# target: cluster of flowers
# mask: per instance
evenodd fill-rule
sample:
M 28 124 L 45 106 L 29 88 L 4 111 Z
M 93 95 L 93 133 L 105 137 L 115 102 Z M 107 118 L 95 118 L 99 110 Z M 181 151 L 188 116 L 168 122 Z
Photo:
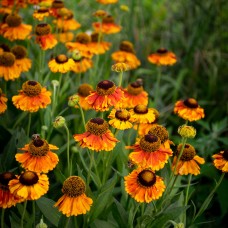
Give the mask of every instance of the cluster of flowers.
M 138 137 L 134 145 L 125 147 L 134 151 L 129 154 L 129 161 L 136 167 L 125 179 L 125 191 L 138 202 L 150 202 L 161 197 L 166 188 L 162 179 L 155 172 L 162 169 L 173 154 L 167 129 L 158 123 L 159 111 L 154 108 L 148 107 L 148 94 L 143 87 L 142 80 L 133 81 L 125 88 L 121 88 L 121 82 L 118 87 L 111 80 L 103 80 L 98 83 L 95 90 L 90 84 L 83 84 L 79 86 L 77 94 L 68 99 L 75 108 L 81 107 L 84 111 L 90 109 L 100 112 L 111 111 L 108 116 L 109 121 L 98 117 L 90 119 L 86 125 L 86 131 L 81 134 L 73 134 L 74 139 L 83 148 L 88 148 L 97 152 L 102 151 L 112 151 L 118 140 L 109 128 L 109 125 L 118 130 L 125 130 L 133 128 L 137 131 Z M 37 25 L 35 29 L 35 34 L 31 34 L 32 26 L 23 24 L 22 20 L 17 11 L 12 11 L 15 6 L 11 1 L 4 0 L 0 13 L 4 15 L 0 28 L 0 35 L 11 41 L 29 39 L 34 35 L 42 50 L 52 49 L 57 45 L 58 41 L 62 42 L 71 54 L 70 59 L 64 53 L 52 58 L 47 64 L 52 72 L 65 73 L 71 71 L 78 73 L 86 71 L 93 66 L 92 56 L 106 53 L 112 44 L 103 40 L 103 35 L 116 33 L 121 30 L 121 26 L 115 24 L 113 17 L 101 9 L 94 14 L 100 21 L 93 23 L 94 32 L 90 35 L 86 33 L 78 33 L 73 41 L 74 34 L 70 31 L 78 29 L 81 25 L 73 18 L 73 12 L 65 7 L 62 1 L 40 0 L 17 1 L 16 7 L 24 7 L 28 4 L 40 4 L 40 8 L 34 11 L 33 17 L 41 22 L 47 17 L 54 17 L 53 23 L 56 27 L 55 33 L 51 33 L 51 26 L 43 22 Z M 56 146 L 50 144 L 39 136 L 35 135 L 30 142 L 21 149 L 25 153 L 17 153 L 15 158 L 25 170 L 19 175 L 15 175 L 11 172 L 5 172 L 0 175 L 0 207 L 7 208 L 27 200 L 35 200 L 47 193 L 49 186 L 47 173 L 55 168 L 59 160 L 58 156 L 50 150 L 58 150 Z M 63 184 L 62 191 L 64 195 L 54 204 L 66 216 L 85 214 L 93 203 L 92 199 L 85 195 L 85 182 L 79 176 L 70 176 Z M 17 45 L 11 48 L 4 44 L 0 48 L 0 77 L 6 81 L 18 79 L 21 73 L 28 71 L 31 67 L 31 61 L 27 56 L 27 52 L 24 46 Z M 51 93 L 38 82 L 34 80 L 30 80 L 23 83 L 18 95 L 12 96 L 12 101 L 15 107 L 23 111 L 36 112 L 41 108 L 46 108 L 51 102 Z M 191 174 L 198 175 L 200 171 L 199 164 L 206 162 L 197 155 L 193 146 L 189 144 L 179 144 L 172 163 L 172 169 L 175 175 L 186 175 Z M 135 69 L 141 64 L 135 53 L 133 44 L 128 41 L 121 41 L 118 51 L 114 52 L 111 56 L 115 63 L 111 69 L 118 72 Z M 184 100 L 177 101 L 174 108 L 174 113 L 188 121 L 196 121 L 204 117 L 204 111 L 195 99 L 189 98 Z M 162 48 L 148 56 L 148 62 L 159 65 L 174 65 L 177 60 L 175 54 Z M 214 156 L 214 166 L 224 172 L 228 172 L 228 152 L 225 150 Z M 0 88 L 0 113 L 4 113 L 7 108 L 7 98 Z M 192 127 L 184 126 L 179 131 L 184 138 L 192 137 Z M 104 4 L 110 4 L 118 1 L 97 1 Z

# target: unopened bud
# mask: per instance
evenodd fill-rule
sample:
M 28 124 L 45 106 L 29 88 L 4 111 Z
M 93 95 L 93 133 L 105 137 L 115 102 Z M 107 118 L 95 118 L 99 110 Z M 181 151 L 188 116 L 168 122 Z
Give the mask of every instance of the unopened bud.
M 178 132 L 182 137 L 189 138 L 194 138 L 196 134 L 196 129 L 194 127 L 185 125 L 183 125 L 178 128 Z
M 125 63 L 117 63 L 113 65 L 112 64 L 111 70 L 112 68 L 112 71 L 118 72 L 122 72 L 126 71 L 130 69 L 129 65 Z
M 126 5 L 120 5 L 120 9 L 123 11 L 129 12 L 127 11 L 129 11 L 129 7 Z
M 72 53 L 72 58 L 77 61 L 78 59 L 79 61 L 82 57 L 82 56 L 79 50 L 74 50 Z
M 61 116 L 57 116 L 59 117 L 56 117 L 55 121 L 53 123 L 53 127 L 56 128 L 60 128 L 64 126 L 65 124 L 65 118 Z
M 55 80 L 52 80 L 51 82 L 54 87 L 55 87 L 59 86 L 59 81 Z
M 73 107 L 74 107 L 78 104 L 79 100 L 79 96 L 76 94 L 71 96 L 70 95 L 68 102 L 68 106 Z
M 42 220 L 41 218 L 40 223 L 39 222 L 36 226 L 36 228 L 48 228 L 48 226 L 43 222 L 43 218 Z

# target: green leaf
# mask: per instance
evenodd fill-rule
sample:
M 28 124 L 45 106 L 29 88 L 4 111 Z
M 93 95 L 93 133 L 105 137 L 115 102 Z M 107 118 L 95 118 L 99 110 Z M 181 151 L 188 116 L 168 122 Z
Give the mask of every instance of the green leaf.
M 60 220 L 59 218 L 58 228 L 68 227 L 71 228 L 69 227 L 74 227 L 73 221 L 73 217 L 66 217 L 65 215 L 61 215 Z
M 110 223 L 110 222 L 105 221 L 96 219 L 91 225 L 91 228 L 118 228 L 118 226 L 114 226 L 116 225 Z
M 57 227 L 61 214 L 58 210 L 58 209 L 54 207 L 55 202 L 52 200 L 45 197 L 42 197 L 36 201 L 36 203 L 39 208 L 43 214 L 51 223 Z

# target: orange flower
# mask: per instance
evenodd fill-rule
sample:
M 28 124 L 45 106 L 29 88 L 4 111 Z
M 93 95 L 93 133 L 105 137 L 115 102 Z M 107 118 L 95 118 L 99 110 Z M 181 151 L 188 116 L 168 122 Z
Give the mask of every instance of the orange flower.
M 15 79 L 19 78 L 20 74 L 21 74 L 21 70 L 16 63 L 16 59 L 14 54 L 10 52 L 2 52 L 4 53 L 0 54 L 0 78 L 3 77 L 6 81 L 10 80 L 14 81 Z
M 9 181 L 14 179 L 17 177 L 11 172 L 5 172 L 0 174 L 0 208 L 9 208 L 16 205 L 16 203 L 19 203 L 23 201 L 23 199 L 19 197 L 14 195 L 15 194 L 10 193 L 8 185 Z
M 140 60 L 136 57 L 133 45 L 131 42 L 127 41 L 122 41 L 120 45 L 120 50 L 115 52 L 111 55 L 112 59 L 116 62 L 122 62 L 127 64 L 128 66 L 129 64 L 130 69 L 134 69 L 139 68 L 137 67 L 141 65 Z
M 50 14 L 49 13 L 49 9 L 45 8 L 41 8 L 39 9 L 34 11 L 33 15 L 33 19 L 34 18 L 40 21 L 43 21 L 46 16 L 47 18 Z
M 129 154 L 129 159 L 133 161 L 136 164 L 143 167 L 149 167 L 154 170 L 159 170 L 163 168 L 168 161 L 170 155 L 171 157 L 172 155 L 172 151 L 170 148 L 166 148 L 161 142 L 160 138 L 154 135 L 148 134 L 144 136 L 139 140 L 132 146 L 126 146 L 126 149 L 131 149 L 135 150 L 133 152 Z
M 112 151 L 118 141 L 114 136 L 110 130 L 108 128 L 108 124 L 104 119 L 100 118 L 92 118 L 86 125 L 86 132 L 82 134 L 76 134 L 73 136 L 75 140 L 75 141 L 79 142 L 81 147 L 84 148 L 88 148 L 96 151 L 100 151 L 104 150 L 105 151 Z
M 108 118 L 112 119 L 109 122 L 110 125 L 115 128 L 120 130 L 124 130 L 127 129 L 132 128 L 132 123 L 129 121 L 130 117 L 130 113 L 125 109 L 118 110 L 114 109 L 112 109 L 112 110 L 108 117 Z
M 48 178 L 46 174 L 40 174 L 35 172 L 29 171 L 25 171 L 19 176 L 15 176 L 17 177 L 16 179 L 12 179 L 9 183 L 9 189 L 11 193 L 26 200 L 36 200 L 38 199 L 45 194 L 46 194 L 49 188 L 49 183 Z
M 13 7 L 15 4 L 16 8 L 21 8 L 19 7 L 23 8 L 21 7 L 26 7 L 26 0 L 1 0 L 1 6 L 6 7 Z
M 80 33 L 76 35 L 76 41 L 74 42 L 67 42 L 66 45 L 67 49 L 69 49 L 69 51 L 73 51 L 76 50 L 80 52 L 82 57 L 91 58 L 92 58 L 93 54 L 90 49 L 89 45 L 88 45 L 91 41 L 91 37 L 85 33 Z
M 174 112 L 175 113 L 180 117 L 184 119 L 193 122 L 191 121 L 195 121 L 200 120 L 200 119 L 205 117 L 204 110 L 205 109 L 201 108 L 196 100 L 192 98 L 189 98 L 183 101 L 183 100 L 178 101 L 175 103 Z
M 65 55 L 63 54 L 58 55 L 56 58 L 51 59 L 48 64 L 49 67 L 52 72 L 57 73 L 55 72 L 65 73 L 69 72 L 74 66 L 74 62 L 73 59 L 69 58 Z
M 163 48 L 159 49 L 158 49 L 156 53 L 153 53 L 148 56 L 148 61 L 154 64 L 159 65 L 172 65 L 176 63 L 177 59 L 175 54 L 174 53 L 167 50 Z
M 26 169 L 32 171 L 40 173 L 41 172 L 46 173 L 55 168 L 58 163 L 59 160 L 57 155 L 51 151 L 49 150 L 56 150 L 59 148 L 55 146 L 47 143 L 47 141 L 42 139 L 38 136 L 36 136 L 30 143 L 25 145 L 21 150 L 26 152 L 22 153 L 17 153 L 15 156 L 16 160 L 21 163 L 21 166 Z
M 51 28 L 49 24 L 43 23 L 42 24 L 38 24 L 35 29 L 36 37 L 36 41 L 40 46 L 42 50 L 52 49 L 57 43 L 57 41 L 54 35 L 52 34 L 51 33 Z
M 118 105 L 124 98 L 123 92 L 120 88 L 116 87 L 114 83 L 112 81 L 106 80 L 100 81 L 97 85 L 96 91 L 92 92 L 91 93 L 86 99 L 86 101 L 93 106 L 91 107 L 97 111 L 105 111 L 109 110 L 110 107 L 114 106 L 114 107 Z
M 1 26 L 1 29 L 3 33 L 3 36 L 11 41 L 18 40 L 25 40 L 29 35 L 32 30 L 32 26 L 30 25 L 22 24 L 22 19 L 19 15 L 15 14 L 10 14 L 5 18 L 6 23 Z
M 80 85 L 78 89 L 79 102 L 79 106 L 80 105 L 82 109 L 87 110 L 92 109 L 92 106 L 85 100 L 88 95 L 90 95 L 90 91 L 91 92 L 93 91 L 93 87 L 90 85 L 85 83 L 85 84 Z M 77 105 L 76 107 L 78 107 Z
M 6 111 L 7 107 L 6 103 L 8 100 L 5 95 L 5 94 L 2 93 L 2 89 L 0 87 L 0 114 L 4 113 Z
M 103 54 L 110 49 L 111 45 L 111 44 L 112 43 L 103 41 L 101 34 L 100 35 L 100 39 L 99 37 L 99 33 L 97 32 L 95 32 L 91 34 L 91 41 L 88 45 L 92 53 L 96 55 L 101 54 Z
M 200 168 L 198 164 L 204 164 L 205 162 L 205 160 L 197 155 L 196 154 L 195 149 L 192 145 L 188 144 L 185 144 L 182 155 L 179 160 L 177 165 L 176 166 L 177 161 L 177 157 L 179 156 L 182 146 L 182 144 L 179 144 L 177 148 L 177 153 L 173 160 L 172 169 L 174 171 L 176 165 L 175 175 L 185 175 L 192 174 L 196 175 L 200 174 Z
M 102 32 L 100 33 L 108 34 L 112 34 L 120 32 L 122 28 L 119 25 L 115 24 L 113 17 L 110 15 L 107 16 L 102 19 L 102 23 L 98 22 L 95 22 L 92 24 L 95 31 L 99 33 Z
M 13 104 L 17 107 L 16 108 L 20 109 L 23 111 L 36 112 L 41 108 L 46 108 L 47 105 L 51 103 L 51 98 L 50 100 L 51 92 L 46 90 L 46 88 L 42 88 L 40 84 L 41 83 L 39 83 L 35 81 L 26 81 L 22 86 L 22 90 L 19 91 L 19 95 L 16 95 L 12 97 Z
M 124 92 L 125 102 L 123 103 L 123 107 L 126 108 L 133 108 L 138 105 L 141 104 L 147 106 L 148 102 L 148 93 L 145 91 L 144 90 L 142 85 L 141 80 L 137 80 L 137 81 L 130 83 L 127 88 L 123 90 Z
M 63 43 L 70 42 L 73 40 L 74 36 L 75 35 L 71 32 L 67 31 L 61 31 L 60 33 L 54 34 L 56 39 L 58 39 L 58 41 Z
M 85 72 L 89 69 L 93 67 L 93 63 L 91 59 L 90 58 L 86 58 L 82 57 L 81 59 L 77 60 L 74 59 L 74 64 L 71 69 L 73 72 L 77 73 L 81 73 Z
M 222 172 L 228 172 L 228 150 L 224 150 L 222 151 L 221 151 L 217 154 L 215 154 L 212 156 L 214 159 L 213 163 L 216 168 L 220 170 L 222 170 Z
M 65 180 L 63 184 L 62 191 L 64 195 L 55 203 L 54 207 L 58 207 L 59 211 L 60 211 L 68 217 L 71 216 L 76 216 L 81 214 L 85 214 L 89 211 L 93 201 L 92 199 L 86 196 L 85 191 L 86 190 L 85 183 L 79 176 L 71 176 Z
M 12 52 L 15 56 L 16 57 L 15 64 L 20 68 L 21 72 L 28 72 L 31 67 L 32 63 L 31 59 L 30 59 L 26 57 L 27 55 L 27 51 L 25 47 L 20 45 L 18 45 L 14 46 L 11 50 Z
M 118 0 L 95 0 L 99 3 L 104 4 L 114 4 L 118 2 Z
M 143 169 L 140 167 L 135 170 L 132 171 L 128 176 L 124 177 L 125 181 L 124 180 L 125 188 L 126 192 L 133 198 L 138 202 L 142 203 L 147 202 L 145 203 L 150 203 L 151 201 L 159 199 L 162 195 L 165 189 L 165 185 L 161 177 L 157 176 L 154 172 L 149 169 Z

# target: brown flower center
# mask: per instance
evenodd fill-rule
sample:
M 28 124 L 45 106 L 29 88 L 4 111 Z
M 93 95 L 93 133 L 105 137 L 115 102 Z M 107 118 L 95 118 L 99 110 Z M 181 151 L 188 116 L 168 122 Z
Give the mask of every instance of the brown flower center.
M 169 51 L 168 50 L 164 48 L 161 48 L 156 51 L 158 54 L 165 54 Z
M 49 9 L 43 8 L 41 8 L 37 10 L 38 14 L 39 12 L 40 14 L 49 12 Z
M 32 156 L 36 157 L 40 157 L 44 156 L 48 153 L 49 149 L 49 145 L 46 140 L 43 140 L 39 138 L 38 138 L 34 140 L 32 140 L 29 144 L 29 152 Z
M 169 134 L 166 128 L 163 126 L 155 124 L 155 125 L 152 126 L 149 131 L 148 134 L 154 135 L 158 137 L 159 139 L 160 137 L 161 143 L 163 143 L 168 140 L 169 136 Z
M 116 118 L 122 121 L 128 121 L 130 118 L 130 114 L 127 110 L 123 109 L 124 110 L 117 110 L 115 114 L 115 118 Z
M 104 80 L 100 82 L 97 85 L 97 93 L 102 96 L 107 95 L 113 94 L 116 88 L 115 84 L 111 81 L 107 80 Z
M 6 23 L 7 23 L 9 27 L 18 27 L 21 23 L 22 22 L 22 18 L 18 15 L 11 15 L 11 14 L 7 16 L 6 19 Z
M 54 0 L 56 1 L 53 1 L 51 8 L 59 9 L 64 7 L 64 5 L 63 1 L 58 0 Z
M 16 176 L 11 172 L 3 172 L 5 173 L 1 173 L 0 176 L 0 189 L 4 190 L 8 190 L 9 189 L 8 186 L 9 181 L 13 179 L 16 179 Z
M 100 18 L 107 16 L 107 12 L 103 10 L 97 10 L 94 14 L 93 12 L 93 16 L 98 17 L 102 17 Z
M 62 54 L 58 55 L 55 59 L 56 62 L 60 64 L 66 63 L 68 61 L 68 57 L 66 55 Z
M 91 41 L 94 42 L 98 42 L 99 40 L 99 33 L 97 32 L 93 32 L 91 35 Z M 100 34 L 100 43 L 102 40 L 102 34 Z
M 136 81 L 137 82 L 132 82 L 132 83 L 128 85 L 127 90 L 129 94 L 133 95 L 137 96 L 136 95 L 140 94 L 143 90 L 143 88 L 141 84 L 140 84 Z
M 91 42 L 91 37 L 85 33 L 80 33 L 76 35 L 76 42 L 83 44 L 87 44 Z
M 0 44 L 0 49 L 1 49 L 5 52 L 10 52 L 10 50 L 9 46 L 3 43 L 4 44 Z
M 132 43 L 128 41 L 122 41 L 119 48 L 122 52 L 123 51 L 131 53 L 135 53 L 134 48 Z
M 90 85 L 85 83 L 85 84 L 80 85 L 78 89 L 78 94 L 83 97 L 88 97 L 86 96 L 90 95 L 90 93 L 93 89 L 94 88 Z
M 0 65 L 2 66 L 9 67 L 13 66 L 15 61 L 15 57 L 13 53 L 8 52 L 4 52 L 1 56 L 0 54 Z
M 152 187 L 156 182 L 156 177 L 155 173 L 154 173 L 150 170 L 145 170 L 141 171 L 138 175 L 137 180 L 140 185 L 141 186 L 147 188 Z
M 147 106 L 140 104 L 138 106 L 137 104 L 134 108 L 134 112 L 137 114 L 144 114 L 148 113 L 148 109 Z
M 227 161 L 228 161 L 228 150 L 224 150 L 222 156 L 223 154 L 223 158 Z
M 26 171 L 22 174 L 21 175 L 19 179 L 20 183 L 24 185 L 29 186 L 33 185 L 37 183 L 39 179 L 38 175 L 34 172 L 30 171 Z
M 62 189 L 63 194 L 67 195 L 69 197 L 77 197 L 85 193 L 85 182 L 78 176 L 71 176 L 64 181 Z
M 16 59 L 21 59 L 25 58 L 27 54 L 26 49 L 24 46 L 17 45 L 15 46 L 11 49 L 11 50 L 14 55 L 15 55 Z
M 102 23 L 114 23 L 114 18 L 110 15 L 107 16 L 102 19 Z
M 37 35 L 39 36 L 46 35 L 50 34 L 51 30 L 51 26 L 49 24 L 43 23 L 42 24 L 38 24 L 35 29 L 36 36 Z
M 139 144 L 141 149 L 147 152 L 153 152 L 159 149 L 161 144 L 161 140 L 156 136 L 154 135 L 148 134 L 141 138 L 141 139 Z
M 189 98 L 185 100 L 184 101 L 184 105 L 185 105 L 190 108 L 197 108 L 198 106 L 198 102 L 193 98 Z
M 189 144 L 185 144 L 185 146 L 181 157 L 180 160 L 185 161 L 189 161 L 193 159 L 196 154 L 194 147 Z M 182 146 L 182 144 L 179 144 L 177 148 L 177 156 L 179 156 Z
M 107 122 L 104 119 L 100 118 L 94 118 L 90 120 L 86 125 L 86 130 L 92 134 L 99 136 L 100 136 L 107 132 L 109 126 Z
M 23 83 L 22 88 L 23 91 L 27 96 L 32 97 L 38 96 L 41 92 L 42 88 L 40 84 L 41 83 L 39 83 L 35 81 L 25 81 L 27 82 Z

